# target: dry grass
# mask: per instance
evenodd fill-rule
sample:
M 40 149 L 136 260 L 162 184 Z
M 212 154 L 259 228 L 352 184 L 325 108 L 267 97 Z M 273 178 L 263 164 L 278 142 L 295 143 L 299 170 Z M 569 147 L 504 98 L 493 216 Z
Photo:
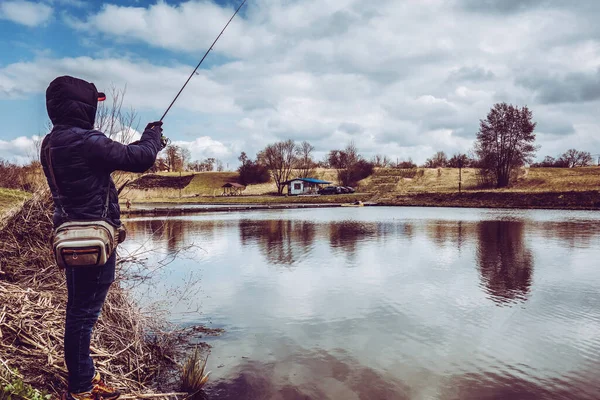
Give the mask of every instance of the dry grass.
M 435 193 L 448 193 L 458 191 L 459 171 L 454 168 L 424 169 L 420 168 L 416 171 L 423 171 L 422 175 L 418 174 L 412 178 L 403 177 L 392 169 L 378 169 L 374 175 L 361 182 L 361 187 L 372 192 L 386 192 L 396 194 Z M 600 167 L 588 167 L 586 168 L 529 168 L 520 170 L 518 180 L 509 187 L 501 190 L 511 192 L 542 192 L 583 191 L 598 190 L 600 183 Z M 477 169 L 465 168 L 462 172 L 462 189 L 467 191 L 472 190 L 480 190 L 476 177 Z M 497 189 L 487 189 L 497 191 Z
M 458 190 L 459 173 L 458 169 L 450 168 L 429 169 L 425 168 L 420 168 L 412 170 L 382 169 L 377 169 L 373 175 L 360 182 L 360 188 L 365 191 L 377 193 L 388 193 L 401 194 L 427 192 L 453 192 Z M 462 188 L 466 190 L 477 188 L 476 169 L 468 169 L 462 169 Z
M 36 195 L 24 204 L 20 210 L 9 217 L 0 231 L 0 362 L 7 367 L 19 369 L 25 382 L 37 388 L 57 393 L 65 387 L 67 373 L 63 360 L 63 337 L 66 299 L 67 295 L 64 275 L 55 264 L 48 243 L 52 227 L 51 215 L 52 203 L 48 192 Z M 142 312 L 119 284 L 119 278 L 112 287 L 93 335 L 91 351 L 97 368 L 109 382 L 135 394 L 133 398 L 141 398 L 144 391 L 157 398 L 149 388 L 166 368 L 174 368 L 178 349 L 184 333 L 175 333 L 164 321 Z
M 509 189 L 516 191 L 549 192 L 574 191 L 581 191 L 598 190 L 600 187 L 600 167 L 583 167 L 579 168 L 530 168 L 525 176 L 520 179 Z

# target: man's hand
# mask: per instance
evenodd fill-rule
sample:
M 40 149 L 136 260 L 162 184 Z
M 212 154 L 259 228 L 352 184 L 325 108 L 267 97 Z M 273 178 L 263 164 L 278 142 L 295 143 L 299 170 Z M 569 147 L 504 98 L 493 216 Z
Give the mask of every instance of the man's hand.
M 161 150 L 168 146 L 170 142 L 170 140 L 165 136 L 161 133 L 163 132 L 162 127 L 163 123 L 160 121 L 155 121 L 157 122 L 152 122 L 147 125 L 145 129 L 149 129 L 158 130 L 161 134 Z
M 154 122 L 149 122 L 145 129 L 154 129 L 158 128 L 158 130 L 162 135 L 162 128 L 163 122 L 162 121 L 158 121 Z

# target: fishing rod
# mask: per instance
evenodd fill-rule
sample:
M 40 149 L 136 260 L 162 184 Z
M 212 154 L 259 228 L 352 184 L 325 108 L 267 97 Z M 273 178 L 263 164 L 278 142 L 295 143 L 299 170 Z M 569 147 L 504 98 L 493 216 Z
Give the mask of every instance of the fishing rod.
M 165 117 L 180 95 L 203 62 L 207 56 L 231 22 L 237 14 L 241 8 L 246 2 L 248 0 L 243 0 L 227 23 L 206 52 L 194 70 L 190 75 L 171 103 L 159 121 L 162 122 Z

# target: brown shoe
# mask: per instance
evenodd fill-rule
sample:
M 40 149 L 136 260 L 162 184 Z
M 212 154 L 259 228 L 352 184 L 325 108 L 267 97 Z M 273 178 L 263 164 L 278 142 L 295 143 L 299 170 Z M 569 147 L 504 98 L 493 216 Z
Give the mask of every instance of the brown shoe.
M 97 372 L 92 381 L 93 388 L 91 393 L 96 396 L 98 396 L 98 399 L 112 400 L 116 399 L 121 395 L 120 391 L 112 387 L 107 385 L 101 378 L 100 374 Z
M 65 392 L 61 397 L 62 400 L 100 400 L 100 398 L 92 392 L 74 393 Z

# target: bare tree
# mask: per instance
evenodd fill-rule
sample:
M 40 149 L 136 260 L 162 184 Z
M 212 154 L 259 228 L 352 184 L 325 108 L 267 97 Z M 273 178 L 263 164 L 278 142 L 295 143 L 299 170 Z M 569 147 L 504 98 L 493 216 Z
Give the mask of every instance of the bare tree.
M 391 161 L 387 156 L 379 154 L 378 154 L 374 156 L 372 160 L 372 164 L 376 167 L 381 168 L 385 168 L 391 165 Z
M 127 88 L 119 89 L 112 85 L 108 92 L 108 96 L 110 100 L 99 103 L 96 115 L 95 128 L 103 133 L 109 138 L 120 142 L 124 144 L 129 144 L 133 139 L 139 125 L 139 119 L 136 111 L 132 108 L 124 111 L 123 104 Z
M 334 150 L 330 151 L 328 158 L 329 165 L 337 170 L 338 182 L 345 186 L 355 185 L 358 181 L 367 177 L 373 173 L 373 164 L 363 159 L 354 143 L 350 142 L 344 150 Z
M 296 161 L 296 146 L 293 140 L 287 140 L 268 145 L 268 146 L 257 155 L 259 162 L 266 166 L 271 173 L 274 180 L 277 186 L 278 192 L 281 195 L 285 186 L 284 183 L 290 179 L 292 170 Z
M 316 165 L 313 159 L 313 155 L 314 147 L 308 141 L 304 141 L 298 146 L 296 146 L 296 158 L 297 156 L 296 168 L 298 171 L 299 177 L 303 178 L 307 178 L 313 174 L 314 169 Z
M 123 105 L 126 93 L 126 85 L 122 90 L 113 85 L 108 91 L 107 96 L 107 100 L 99 103 L 98 106 L 95 121 L 95 129 L 99 130 L 112 140 L 118 141 L 124 144 L 128 144 L 133 141 L 139 125 L 139 119 L 136 111 L 132 108 L 124 109 Z M 122 171 L 116 171 L 112 173 L 112 178 L 117 188 L 121 190 L 125 187 L 128 182 L 129 173 Z
M 476 150 L 479 160 L 482 175 L 487 177 L 499 188 L 507 186 L 509 182 L 514 169 L 531 161 L 536 151 L 534 144 L 535 136 L 534 130 L 536 125 L 532 120 L 532 113 L 526 106 L 521 108 L 503 103 L 493 105 L 485 120 L 480 120 L 480 128 L 477 134 Z
M 188 163 L 191 159 L 191 154 L 190 150 L 184 147 L 180 147 L 180 164 L 181 162 L 180 168 L 182 171 L 186 167 Z
M 216 166 L 217 172 L 223 172 L 224 168 L 223 163 L 221 160 L 217 159 L 216 162 Z
M 165 159 L 167 167 L 169 172 L 176 171 L 181 163 L 181 156 L 180 147 L 176 145 L 169 145 L 164 149 L 165 155 Z
M 438 168 L 445 167 L 448 161 L 446 155 L 443 151 L 439 151 L 431 158 L 426 160 L 426 161 L 424 165 L 425 168 Z
M 577 167 L 582 167 L 591 165 L 593 161 L 591 154 L 588 152 L 583 151 L 579 151 L 575 149 L 568 149 L 560 158 L 560 159 L 566 167 L 570 168 Z

